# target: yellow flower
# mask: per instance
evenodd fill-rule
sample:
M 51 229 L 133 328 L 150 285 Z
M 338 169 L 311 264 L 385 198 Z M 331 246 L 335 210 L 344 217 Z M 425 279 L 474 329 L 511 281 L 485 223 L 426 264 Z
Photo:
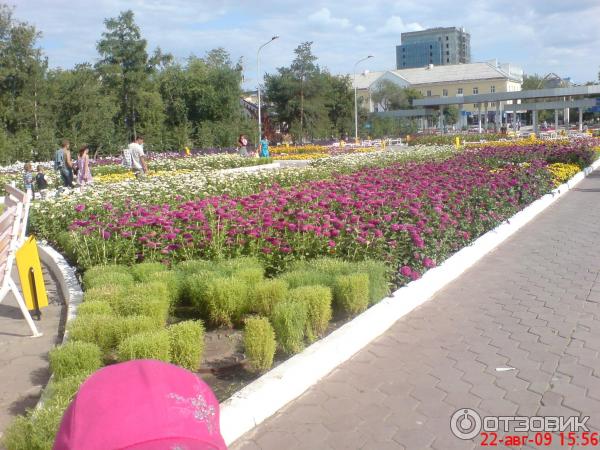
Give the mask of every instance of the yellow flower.
M 561 163 L 554 163 L 547 166 L 547 168 L 552 175 L 554 185 L 558 186 L 571 178 L 577 173 L 581 170 L 579 166 L 575 164 Z

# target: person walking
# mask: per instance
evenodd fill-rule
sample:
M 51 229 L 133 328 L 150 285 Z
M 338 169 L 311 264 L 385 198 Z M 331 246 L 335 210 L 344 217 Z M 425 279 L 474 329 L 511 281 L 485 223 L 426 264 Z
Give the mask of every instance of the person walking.
M 55 152 L 54 165 L 55 170 L 59 171 L 64 187 L 73 188 L 73 163 L 71 158 L 70 147 L 70 142 L 66 139 L 62 141 L 61 147 Z
M 93 180 L 90 167 L 89 156 L 89 149 L 87 145 L 85 145 L 80 148 L 77 163 L 78 170 L 77 174 L 78 182 L 80 186 L 80 191 L 83 192 L 86 184 L 91 184 Z
M 139 179 L 143 178 L 147 175 L 148 171 L 147 163 L 146 162 L 146 158 L 143 147 L 144 142 L 144 138 L 138 135 L 134 141 L 130 143 L 127 149 L 129 153 L 131 160 L 131 166 L 130 166 L 133 171 L 136 178 Z
M 248 156 L 247 149 L 248 141 L 245 135 L 241 134 L 239 137 L 238 142 L 238 147 L 239 155 L 243 157 L 247 157 Z
M 261 138 L 259 146 L 260 150 L 259 156 L 262 158 L 262 157 L 267 158 L 270 156 L 269 153 L 269 142 L 264 133 L 261 137 Z

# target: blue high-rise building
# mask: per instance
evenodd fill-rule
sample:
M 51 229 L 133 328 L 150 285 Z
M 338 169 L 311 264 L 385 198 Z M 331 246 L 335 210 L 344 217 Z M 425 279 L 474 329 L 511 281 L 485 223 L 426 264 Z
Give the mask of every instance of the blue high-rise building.
M 396 69 L 401 69 L 423 67 L 431 64 L 436 65 L 442 65 L 466 63 L 470 63 L 471 59 L 470 52 L 470 35 L 463 28 L 449 27 L 447 28 L 434 28 L 420 31 L 403 33 L 401 35 L 401 45 L 396 47 Z

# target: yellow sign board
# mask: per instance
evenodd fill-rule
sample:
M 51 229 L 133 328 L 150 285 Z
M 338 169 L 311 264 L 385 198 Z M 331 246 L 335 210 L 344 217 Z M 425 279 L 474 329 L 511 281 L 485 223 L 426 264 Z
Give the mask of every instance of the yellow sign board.
M 32 235 L 16 252 L 16 264 L 18 269 L 20 282 L 24 299 L 28 310 L 35 310 L 48 306 L 48 300 L 46 291 L 36 241 Z

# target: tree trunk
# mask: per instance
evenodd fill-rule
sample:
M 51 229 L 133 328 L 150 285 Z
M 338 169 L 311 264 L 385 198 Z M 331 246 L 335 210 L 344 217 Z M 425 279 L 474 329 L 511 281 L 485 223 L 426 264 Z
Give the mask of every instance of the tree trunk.
M 300 138 L 301 146 L 303 143 L 303 110 L 304 98 L 303 93 L 304 77 L 302 74 L 301 81 L 301 89 L 300 96 L 301 100 L 300 111 Z

